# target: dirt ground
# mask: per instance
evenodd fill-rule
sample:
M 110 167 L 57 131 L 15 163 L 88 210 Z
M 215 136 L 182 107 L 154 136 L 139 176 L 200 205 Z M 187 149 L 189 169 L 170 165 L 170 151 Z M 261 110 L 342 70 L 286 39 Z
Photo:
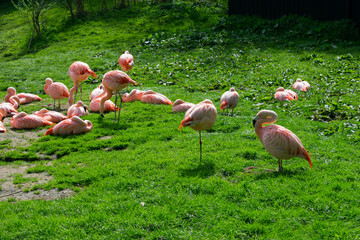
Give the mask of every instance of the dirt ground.
M 27 169 L 34 165 L 26 165 L 22 166 L 16 165 L 7 165 L 5 166 L 0 166 L 0 185 L 2 189 L 0 191 L 0 201 L 27 200 L 32 200 L 36 199 L 49 200 L 70 197 L 74 193 L 71 189 L 67 189 L 60 191 L 53 189 L 47 191 L 40 189 L 34 191 L 24 192 L 24 189 L 31 189 L 33 185 L 44 183 L 53 179 L 53 177 L 49 175 L 45 172 L 39 173 L 26 173 Z M 34 181 L 28 181 L 24 183 L 18 184 L 14 184 L 13 181 L 16 175 L 26 178 L 34 179 Z

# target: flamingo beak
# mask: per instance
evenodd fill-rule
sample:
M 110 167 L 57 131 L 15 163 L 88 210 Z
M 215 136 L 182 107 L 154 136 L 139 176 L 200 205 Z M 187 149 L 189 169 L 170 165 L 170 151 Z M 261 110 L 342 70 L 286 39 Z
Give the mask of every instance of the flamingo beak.
M 253 126 L 255 127 L 256 122 L 256 118 L 254 118 L 253 121 Z
M 85 112 L 87 111 L 87 108 L 85 107 L 83 107 Z
M 2 122 L 5 118 L 5 115 L 4 117 L 3 115 L 1 120 Z

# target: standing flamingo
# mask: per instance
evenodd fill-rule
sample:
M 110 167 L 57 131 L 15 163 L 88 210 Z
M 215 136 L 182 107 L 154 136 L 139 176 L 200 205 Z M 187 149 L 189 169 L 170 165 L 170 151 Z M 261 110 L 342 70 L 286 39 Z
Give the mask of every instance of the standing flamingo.
M 88 120 L 83 121 L 80 117 L 76 116 L 71 117 L 73 118 L 67 119 L 66 119 L 57 124 L 46 132 L 44 136 L 47 135 L 64 135 L 79 134 L 91 131 L 92 127 L 92 123 Z
M 279 87 L 276 91 L 275 95 L 274 93 L 274 98 L 279 101 L 280 101 L 289 100 L 287 101 L 297 100 L 298 98 L 297 94 L 294 91 L 286 89 L 286 91 L 283 87 Z
M 87 107 L 82 101 L 78 101 L 77 103 L 70 106 L 67 112 L 67 117 L 70 118 L 74 116 L 85 116 L 89 114 Z
M 215 123 L 217 115 L 217 111 L 215 106 L 214 105 L 210 100 L 207 99 L 203 101 L 192 107 L 186 112 L 185 117 L 182 121 L 178 129 L 179 130 L 184 127 L 188 126 L 197 131 L 199 131 L 200 153 L 200 163 L 202 159 L 202 150 L 201 131 L 210 129 Z
M 69 104 L 72 105 L 75 100 L 76 102 L 76 98 L 79 86 L 79 82 L 83 83 L 90 75 L 96 78 L 97 76 L 90 68 L 86 63 L 79 61 L 75 61 L 77 62 L 72 63 L 69 68 L 69 75 L 71 79 L 72 79 L 74 83 L 74 88 L 73 86 L 70 90 Z M 82 86 L 80 88 L 82 93 Z M 73 97 L 74 93 L 75 91 L 75 97 Z
M 66 119 L 67 119 L 67 116 L 59 112 L 54 111 L 50 111 L 44 108 L 40 110 L 35 112 L 34 115 L 36 115 L 54 123 L 57 123 Z
M 99 96 L 100 100 L 100 113 L 102 117 L 104 117 L 103 113 L 105 108 L 104 104 L 106 100 L 110 99 L 112 96 L 113 92 L 115 92 L 115 107 L 117 103 L 117 98 L 119 94 L 120 101 L 119 112 L 117 122 L 118 120 L 119 123 L 122 100 L 123 101 L 121 96 L 120 95 L 119 91 L 125 88 L 129 85 L 131 84 L 136 85 L 136 82 L 131 79 L 126 73 L 119 70 L 114 70 L 106 73 L 103 78 L 102 83 L 104 89 L 104 93 Z M 116 118 L 116 110 L 115 112 L 115 120 Z
M 118 62 L 121 67 L 122 70 L 124 71 L 128 71 L 132 68 L 134 64 L 134 60 L 133 56 L 128 52 L 130 51 L 125 51 L 125 53 L 120 56 Z
M 3 120 L 6 116 L 6 110 L 4 108 L 0 108 L 0 133 L 5 133 L 6 131 L 5 127 L 4 126 L 2 120 L 3 122 Z
M 178 99 L 177 99 L 173 104 L 172 112 L 175 113 L 181 112 L 185 112 L 192 107 L 196 105 L 195 104 L 183 101 L 184 100 Z
M 256 134 L 267 151 L 276 158 L 278 159 L 279 165 L 279 172 L 283 172 L 282 161 L 283 159 L 286 160 L 291 158 L 298 157 L 306 159 L 309 163 L 311 170 L 312 163 L 310 158 L 307 152 L 303 146 L 300 140 L 294 133 L 287 129 L 281 126 L 277 125 L 273 125 L 263 126 L 265 124 L 271 124 L 277 122 L 277 115 L 274 111 L 268 110 L 260 110 L 256 116 L 253 120 L 253 125 L 254 125 Z
M 220 101 L 221 101 L 221 105 L 220 109 L 224 111 L 226 109 L 232 109 L 232 114 L 234 110 L 234 109 L 238 104 L 239 99 L 239 95 L 236 91 L 234 87 L 231 87 L 229 91 L 226 91 L 226 92 L 222 94 Z
M 38 116 L 34 115 L 28 115 L 24 112 L 20 112 L 20 113 L 13 116 L 10 123 L 13 128 L 19 129 L 23 129 L 41 127 L 55 124 Z
M 5 97 L 5 102 L 10 102 L 10 98 L 13 96 L 17 96 L 19 99 L 19 104 L 32 103 L 30 102 L 37 101 L 42 101 L 42 99 L 38 96 L 34 94 L 26 93 L 21 93 L 17 94 L 16 91 L 16 89 L 12 87 L 9 87 L 7 90 L 7 94 Z
M 60 99 L 67 98 L 71 97 L 70 96 L 68 88 L 62 83 L 58 82 L 53 82 L 52 79 L 48 78 L 46 78 L 45 81 L 44 89 L 45 93 L 49 95 L 50 97 L 54 99 L 54 106 L 53 106 L 55 109 L 55 100 L 58 99 L 59 101 L 59 109 L 61 108 L 60 101 Z
M 299 77 L 293 85 L 292 88 L 297 90 L 306 91 L 310 88 L 310 84 L 306 81 L 302 81 Z

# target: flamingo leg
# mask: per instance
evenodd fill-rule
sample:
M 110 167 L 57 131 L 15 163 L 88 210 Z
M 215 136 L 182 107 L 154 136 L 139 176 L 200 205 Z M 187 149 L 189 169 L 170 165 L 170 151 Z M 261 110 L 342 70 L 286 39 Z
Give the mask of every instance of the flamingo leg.
M 282 161 L 282 159 L 280 159 L 278 160 L 279 164 L 279 172 L 283 172 Z
M 59 109 L 61 109 L 61 105 L 60 100 L 59 98 Z
M 82 86 L 83 82 L 81 82 L 80 85 L 80 100 L 82 100 Z
M 77 91 L 78 93 L 78 87 L 76 85 L 75 92 L 74 103 L 76 103 Z
M 55 109 L 56 104 L 56 100 L 54 99 L 53 109 Z
M 120 98 L 120 103 L 118 116 L 118 120 L 117 120 L 119 123 L 120 117 L 121 106 L 123 101 L 121 95 L 120 97 L 120 93 L 118 93 Z M 116 112 L 116 109 L 115 110 Z
M 115 117 L 114 121 L 116 121 L 117 109 L 116 111 L 117 103 L 117 95 L 118 91 L 116 91 L 115 94 Z
M 202 144 L 201 135 L 201 131 L 199 131 L 199 136 L 200 150 L 200 163 L 202 160 Z

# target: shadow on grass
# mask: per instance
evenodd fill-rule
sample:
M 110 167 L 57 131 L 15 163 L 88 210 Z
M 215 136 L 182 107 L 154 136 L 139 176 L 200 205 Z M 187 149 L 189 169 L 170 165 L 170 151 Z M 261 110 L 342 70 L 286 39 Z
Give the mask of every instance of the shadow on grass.
M 194 169 L 194 165 L 187 168 L 180 169 L 180 175 L 183 177 L 195 177 L 197 176 L 201 178 L 207 178 L 215 174 L 215 164 L 212 162 L 201 162 L 203 163 L 199 163 Z
M 276 169 L 261 169 L 258 171 L 254 171 L 256 179 L 266 179 L 270 178 L 287 177 L 291 177 L 301 175 L 303 175 L 306 170 L 302 168 L 297 168 L 299 169 L 284 169 L 283 172 L 280 172 Z
M 102 118 L 99 114 L 98 120 L 98 124 L 103 128 L 115 130 L 124 130 L 128 129 L 131 125 L 127 124 L 123 122 L 122 121 L 121 117 L 120 116 L 120 121 L 118 122 L 114 120 L 114 113 L 110 114 L 107 114 L 103 117 Z

